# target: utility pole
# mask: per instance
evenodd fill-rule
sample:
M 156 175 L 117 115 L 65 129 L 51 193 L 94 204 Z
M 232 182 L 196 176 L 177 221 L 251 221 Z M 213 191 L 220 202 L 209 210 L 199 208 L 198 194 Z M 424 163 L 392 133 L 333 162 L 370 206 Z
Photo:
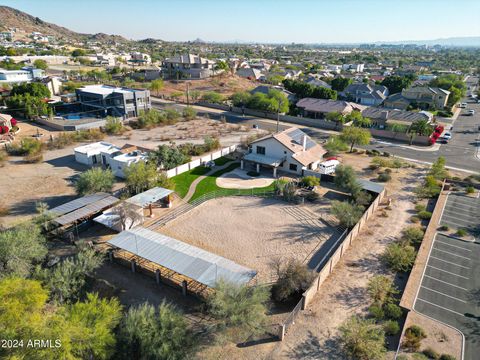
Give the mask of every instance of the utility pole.
M 189 97 L 189 83 L 187 80 L 186 85 L 186 92 L 187 106 L 190 106 Z

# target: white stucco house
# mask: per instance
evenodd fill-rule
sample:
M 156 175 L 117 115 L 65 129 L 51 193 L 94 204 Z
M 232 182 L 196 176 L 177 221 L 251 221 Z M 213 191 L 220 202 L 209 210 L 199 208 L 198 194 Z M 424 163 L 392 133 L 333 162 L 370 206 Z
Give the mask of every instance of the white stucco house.
M 125 169 L 133 163 L 144 162 L 148 161 L 148 155 L 151 150 L 143 147 L 127 144 L 120 148 L 112 144 L 105 142 L 98 142 L 81 146 L 74 149 L 75 156 L 75 160 L 80 163 L 85 165 L 92 166 L 96 165 L 111 169 L 114 175 L 121 178 L 125 178 Z
M 269 135 L 254 141 L 249 146 L 249 151 L 243 158 L 241 162 L 241 168 L 245 169 L 249 168 L 254 169 L 258 172 L 263 168 L 267 168 L 272 169 L 274 178 L 277 176 L 277 170 L 285 171 L 299 175 L 303 175 L 303 170 L 317 170 L 319 165 L 326 151 L 322 146 L 318 144 L 302 131 L 298 128 L 292 127 L 281 132 Z

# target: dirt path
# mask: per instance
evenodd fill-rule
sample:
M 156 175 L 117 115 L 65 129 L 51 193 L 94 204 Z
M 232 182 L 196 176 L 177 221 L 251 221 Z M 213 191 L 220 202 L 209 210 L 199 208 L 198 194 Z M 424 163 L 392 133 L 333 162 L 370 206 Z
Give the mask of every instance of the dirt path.
M 187 204 L 194 194 L 197 186 L 199 182 L 218 171 L 222 170 L 226 168 L 236 161 L 231 161 L 221 166 L 216 166 L 210 170 L 210 171 L 203 175 L 195 179 L 191 184 L 187 193 L 183 199 L 183 200 Z

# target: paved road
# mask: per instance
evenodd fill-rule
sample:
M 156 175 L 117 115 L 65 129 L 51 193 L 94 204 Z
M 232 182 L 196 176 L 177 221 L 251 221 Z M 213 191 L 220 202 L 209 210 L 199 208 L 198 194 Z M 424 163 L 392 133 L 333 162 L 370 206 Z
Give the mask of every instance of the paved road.
M 463 333 L 465 340 L 465 349 L 464 360 L 470 360 L 478 359 L 480 350 L 480 277 L 477 276 L 480 270 L 480 242 L 471 242 L 437 233 L 435 238 L 415 304 L 414 309 L 419 312 L 454 327 Z M 480 199 L 471 197 L 458 193 L 452 193 L 448 197 L 444 212 L 440 223 L 455 228 L 462 227 L 475 232 L 480 224 L 479 216 L 471 216 L 478 213 L 480 206 Z
M 467 99 L 469 109 L 475 109 L 475 116 L 465 116 L 466 110 L 463 110 L 453 125 L 452 138 L 448 144 L 442 144 L 438 150 L 432 151 L 417 150 L 406 145 L 387 141 L 376 141 L 369 145 L 364 147 L 366 149 L 376 149 L 380 151 L 386 151 L 397 156 L 422 162 L 431 163 L 435 161 L 439 156 L 445 156 L 447 166 L 472 172 L 480 172 L 480 158 L 475 157 L 480 148 L 476 145 L 476 140 L 480 138 L 480 104 L 473 103 L 473 101 Z M 256 124 L 262 129 L 276 131 L 276 125 L 274 121 L 250 116 L 243 116 L 239 114 L 197 107 L 199 115 L 207 114 L 211 119 L 219 119 L 223 117 L 230 123 L 243 124 L 250 127 Z M 330 136 L 331 132 L 320 129 L 309 127 L 299 126 L 302 130 L 315 139 L 321 141 L 325 140 Z M 171 107 L 182 109 L 185 105 L 173 104 L 165 104 L 153 100 L 153 106 L 158 108 Z M 279 127 L 281 131 L 291 126 L 290 124 L 281 122 Z M 473 84 L 479 80 L 476 77 L 467 79 Z

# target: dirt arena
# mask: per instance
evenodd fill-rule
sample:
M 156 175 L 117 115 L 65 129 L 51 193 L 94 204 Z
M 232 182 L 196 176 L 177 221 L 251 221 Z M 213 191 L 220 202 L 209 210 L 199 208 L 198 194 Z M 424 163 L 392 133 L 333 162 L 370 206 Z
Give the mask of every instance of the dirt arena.
M 274 260 L 280 258 L 287 259 L 292 257 L 302 261 L 310 259 L 327 239 L 338 235 L 337 231 L 318 220 L 314 207 L 309 205 L 298 206 L 271 198 L 243 197 L 229 197 L 210 200 L 169 223 L 158 231 L 167 235 L 217 254 L 258 271 L 258 282 L 270 282 L 276 279 L 272 264 Z

